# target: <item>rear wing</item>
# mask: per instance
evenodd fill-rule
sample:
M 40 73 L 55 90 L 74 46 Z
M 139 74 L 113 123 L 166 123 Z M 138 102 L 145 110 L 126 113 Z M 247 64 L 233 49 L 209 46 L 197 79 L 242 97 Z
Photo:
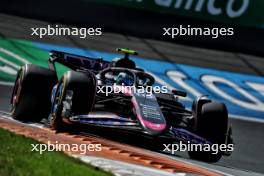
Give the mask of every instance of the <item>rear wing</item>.
M 101 58 L 94 58 L 76 55 L 59 51 L 50 51 L 49 66 L 49 68 L 55 71 L 55 65 L 53 65 L 57 62 L 66 66 L 71 69 L 76 71 L 79 70 L 88 70 L 96 73 L 110 66 L 110 62 L 106 61 Z

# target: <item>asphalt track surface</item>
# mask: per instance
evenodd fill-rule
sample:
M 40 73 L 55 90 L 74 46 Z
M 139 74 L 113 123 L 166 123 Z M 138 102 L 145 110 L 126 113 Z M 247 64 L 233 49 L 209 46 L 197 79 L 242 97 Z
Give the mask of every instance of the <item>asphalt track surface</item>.
M 158 41 L 110 33 L 104 33 L 103 37 L 89 37 L 85 40 L 77 37 L 48 37 L 41 39 L 30 36 L 31 32 L 30 27 L 40 27 L 49 24 L 48 22 L 34 20 L 11 16 L 4 14 L 0 14 L 0 36 L 4 38 L 13 38 L 37 41 L 41 42 L 88 49 L 94 49 L 100 51 L 113 52 L 114 48 L 119 47 L 125 47 L 132 48 L 139 51 L 142 58 L 150 58 L 186 64 L 236 72 L 262 76 L 264 75 L 264 58 L 246 55 L 241 53 L 236 53 L 226 52 L 197 48 Z M 258 123 L 232 119 L 233 130 L 235 143 L 235 150 L 230 157 L 225 157 L 219 162 L 214 165 L 216 165 L 253 171 L 255 172 L 264 173 L 264 123 Z M 9 99 L 12 87 L 8 86 L 0 86 L 0 110 L 5 111 L 9 111 Z

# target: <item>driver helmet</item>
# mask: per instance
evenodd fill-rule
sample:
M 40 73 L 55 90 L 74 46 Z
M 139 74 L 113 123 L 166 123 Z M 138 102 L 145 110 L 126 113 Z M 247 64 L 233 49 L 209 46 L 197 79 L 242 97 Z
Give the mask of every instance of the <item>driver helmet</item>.
M 116 58 L 112 60 L 112 67 L 119 67 L 126 68 L 135 69 L 136 67 L 136 66 L 135 62 L 130 59 L 125 57 L 126 58 Z
M 119 73 L 116 79 L 116 82 L 118 85 L 131 86 L 134 84 L 134 80 L 132 76 L 126 73 L 122 72 L 120 73 Z

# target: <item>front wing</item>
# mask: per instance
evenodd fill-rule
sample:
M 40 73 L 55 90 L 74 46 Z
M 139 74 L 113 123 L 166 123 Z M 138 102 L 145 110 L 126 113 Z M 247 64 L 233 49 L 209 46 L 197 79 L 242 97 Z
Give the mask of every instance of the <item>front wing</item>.
M 119 129 L 136 133 L 143 136 L 157 138 L 169 140 L 173 143 L 175 142 L 176 143 L 180 141 L 187 143 L 189 142 L 197 144 L 212 144 L 211 142 L 187 130 L 188 129 L 171 127 L 164 132 L 164 133 L 157 136 L 154 136 L 145 131 L 136 120 L 134 120 L 124 117 L 119 116 L 113 113 L 103 112 L 91 112 L 91 113 L 87 115 L 83 115 L 73 116 L 71 117 L 66 121 L 77 124 L 88 125 L 96 127 L 106 128 L 110 128 L 118 130 Z

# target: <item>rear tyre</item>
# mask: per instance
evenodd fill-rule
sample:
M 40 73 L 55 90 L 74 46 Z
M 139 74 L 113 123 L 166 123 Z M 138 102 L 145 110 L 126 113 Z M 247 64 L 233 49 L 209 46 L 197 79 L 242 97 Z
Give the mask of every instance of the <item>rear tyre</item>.
M 68 130 L 68 127 L 71 123 L 69 119 L 70 116 L 88 114 L 92 110 L 95 98 L 96 88 L 96 81 L 95 76 L 91 73 L 86 73 L 71 71 L 67 71 L 69 72 L 65 73 L 58 85 L 55 95 L 52 107 L 52 111 L 50 119 L 50 125 L 52 129 L 58 132 Z
M 210 103 L 205 103 L 200 110 L 200 116 L 196 116 L 196 133 L 214 144 L 220 145 L 221 144 L 225 144 L 226 136 L 228 128 L 228 114 L 226 106 L 222 103 L 212 102 L 208 102 Z M 218 150 L 218 151 L 215 155 L 215 151 L 189 151 L 189 154 L 190 158 L 207 162 L 216 162 L 220 160 L 222 156 L 222 152 Z
M 13 118 L 24 121 L 39 121 L 43 118 L 47 118 L 49 114 L 51 105 L 50 98 L 51 92 L 53 87 L 57 81 L 57 77 L 55 72 L 51 70 L 37 66 L 31 65 L 24 65 L 18 72 L 13 91 L 11 98 L 11 103 L 12 107 L 11 112 Z

